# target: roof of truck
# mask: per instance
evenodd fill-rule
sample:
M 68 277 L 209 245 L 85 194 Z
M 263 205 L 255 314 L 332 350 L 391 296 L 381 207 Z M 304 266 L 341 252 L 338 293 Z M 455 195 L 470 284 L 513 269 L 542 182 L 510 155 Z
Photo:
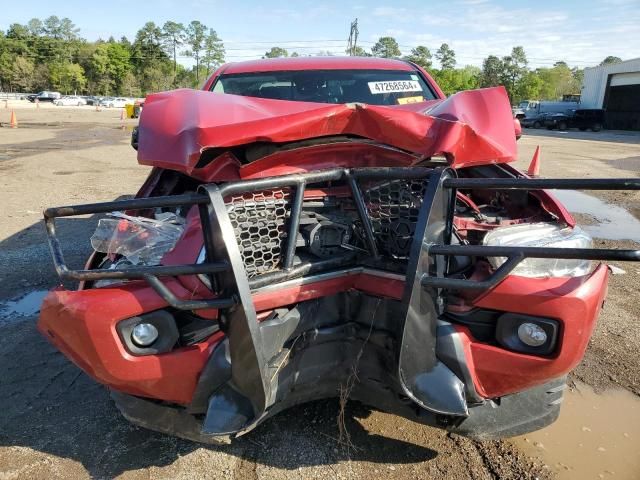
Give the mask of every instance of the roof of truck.
M 394 70 L 415 71 L 415 67 L 409 63 L 401 60 L 372 57 L 340 56 L 318 56 L 314 57 L 296 57 L 264 59 L 230 63 L 220 68 L 224 74 L 280 71 L 285 70 L 328 70 L 341 69 L 350 70 L 354 69 L 371 70 Z

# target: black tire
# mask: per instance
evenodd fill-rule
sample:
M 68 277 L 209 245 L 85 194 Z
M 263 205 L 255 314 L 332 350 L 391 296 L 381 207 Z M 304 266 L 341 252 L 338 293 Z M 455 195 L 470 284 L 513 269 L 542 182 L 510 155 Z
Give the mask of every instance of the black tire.
M 539 129 L 542 126 L 540 122 L 536 121 L 533 124 L 533 128 Z
M 579 130 L 581 131 L 585 131 L 588 129 L 585 127 L 579 127 Z
M 547 130 L 553 130 L 554 128 L 554 126 L 552 125 L 548 125 L 546 126 Z
M 598 123 L 597 123 L 593 125 L 592 126 L 591 128 L 593 132 L 598 132 L 602 129 L 602 125 Z
M 563 122 L 559 122 L 558 127 L 559 130 L 563 131 L 567 130 L 567 126 L 566 122 L 562 121 Z

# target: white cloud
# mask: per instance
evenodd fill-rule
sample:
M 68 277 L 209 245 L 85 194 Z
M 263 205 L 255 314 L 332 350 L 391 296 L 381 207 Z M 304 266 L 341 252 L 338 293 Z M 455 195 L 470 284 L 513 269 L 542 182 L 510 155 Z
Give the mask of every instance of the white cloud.
M 404 15 L 407 13 L 407 9 L 400 7 L 376 7 L 372 12 L 374 16 L 392 17 L 396 17 Z
M 459 65 L 481 65 L 483 59 L 492 54 L 500 56 L 508 55 L 514 46 L 523 45 L 532 67 L 551 66 L 555 61 L 564 60 L 572 65 L 581 67 L 596 64 L 608 55 L 614 55 L 624 58 L 638 57 L 637 47 L 640 43 L 640 2 L 636 0 L 607 0 L 613 4 L 598 12 L 600 3 L 585 4 L 579 12 L 559 2 L 556 7 L 549 8 L 522 6 L 518 2 L 511 6 L 503 6 L 492 4 L 484 0 L 462 0 L 442 8 L 433 8 L 431 13 L 424 13 L 408 24 L 404 21 L 407 16 L 406 8 L 380 7 L 373 12 L 376 16 L 391 19 L 402 19 L 402 30 L 407 33 L 396 36 L 404 54 L 417 45 L 424 45 L 435 51 L 441 43 L 447 43 L 455 50 Z M 387 24 L 387 32 L 395 30 L 396 26 Z

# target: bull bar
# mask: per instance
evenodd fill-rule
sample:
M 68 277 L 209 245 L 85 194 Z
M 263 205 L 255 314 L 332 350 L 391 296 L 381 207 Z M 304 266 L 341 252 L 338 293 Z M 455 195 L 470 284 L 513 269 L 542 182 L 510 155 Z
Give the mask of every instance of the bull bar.
M 444 309 L 443 293 L 447 290 L 486 290 L 495 287 L 525 258 L 554 258 L 614 261 L 640 261 L 640 250 L 589 249 L 451 245 L 457 189 L 537 190 L 543 189 L 640 190 L 640 179 L 551 179 L 513 178 L 457 178 L 455 171 L 448 168 L 393 167 L 388 168 L 335 169 L 218 184 L 200 185 L 198 193 L 135 199 L 45 209 L 44 219 L 55 269 L 62 280 L 143 279 L 172 307 L 183 310 L 218 309 L 223 316 L 231 360 L 230 382 L 209 396 L 209 412 L 215 411 L 217 415 L 207 415 L 203 425 L 203 433 L 216 436 L 248 431 L 264 418 L 276 402 L 275 394 L 277 389 L 267 361 L 274 346 L 266 345 L 250 292 L 268 283 L 276 283 L 311 274 L 356 265 L 362 256 L 377 259 L 380 254 L 360 185 L 360 181 L 386 181 L 404 179 L 424 179 L 427 185 L 419 213 L 405 277 L 397 373 L 403 392 L 416 404 L 436 414 L 464 417 L 468 414 L 463 382 L 437 358 L 435 347 L 437 322 Z M 111 270 L 72 270 L 67 267 L 55 227 L 55 218 L 126 210 L 137 210 L 198 205 L 204 241 L 205 261 L 199 264 L 143 266 Z M 327 260 L 294 264 L 296 242 L 306 185 L 322 182 L 344 182 L 349 187 L 364 234 L 366 254 L 351 253 Z M 287 227 L 288 233 L 280 270 L 248 279 L 225 203 L 225 197 L 287 186 L 294 191 Z M 448 260 L 452 256 L 483 257 L 507 257 L 507 261 L 483 281 L 447 278 Z M 184 300 L 177 298 L 158 277 L 205 274 L 216 298 Z

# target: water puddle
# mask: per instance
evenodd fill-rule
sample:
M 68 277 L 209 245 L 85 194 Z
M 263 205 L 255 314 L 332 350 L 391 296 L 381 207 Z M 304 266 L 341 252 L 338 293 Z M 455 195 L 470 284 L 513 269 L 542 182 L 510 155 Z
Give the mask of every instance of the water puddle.
M 585 214 L 594 218 L 596 222 L 591 225 L 579 225 L 595 238 L 618 240 L 626 240 L 640 241 L 640 221 L 628 211 L 622 207 L 605 202 L 596 197 L 575 190 L 552 190 L 552 194 L 562 202 L 571 213 Z
M 29 293 L 19 298 L 0 302 L 0 315 L 5 318 L 16 317 L 29 316 L 37 314 L 39 312 L 41 304 L 48 291 L 44 290 L 37 290 Z
M 616 479 L 623 480 L 640 478 L 640 399 L 626 390 L 611 390 L 598 395 L 587 384 L 577 383 L 575 390 L 566 390 L 559 418 L 555 423 L 544 429 L 511 440 L 528 455 L 539 458 L 549 466 L 560 480 L 571 479 Z

